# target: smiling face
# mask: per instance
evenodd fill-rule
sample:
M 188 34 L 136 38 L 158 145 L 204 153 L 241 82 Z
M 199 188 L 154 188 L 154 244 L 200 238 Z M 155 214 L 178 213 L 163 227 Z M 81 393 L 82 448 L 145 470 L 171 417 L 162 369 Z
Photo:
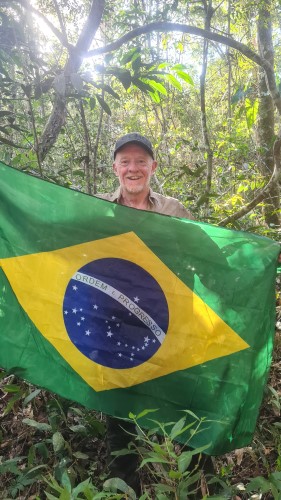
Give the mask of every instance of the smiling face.
M 129 144 L 117 152 L 113 167 L 115 174 L 119 179 L 122 195 L 130 194 L 128 195 L 135 195 L 148 194 L 151 176 L 157 168 L 157 163 L 149 154 L 146 150 L 136 144 Z

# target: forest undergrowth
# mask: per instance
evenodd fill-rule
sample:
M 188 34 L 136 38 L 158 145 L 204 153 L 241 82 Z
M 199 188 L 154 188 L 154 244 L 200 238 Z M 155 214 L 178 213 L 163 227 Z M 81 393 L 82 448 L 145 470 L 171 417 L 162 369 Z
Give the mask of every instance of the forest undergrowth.
M 79 405 L 24 382 L 2 371 L 0 390 L 0 500 L 16 499 L 20 500 L 55 499 L 69 500 L 76 499 L 123 499 L 160 500 L 196 498 L 231 499 L 239 500 L 250 499 L 281 499 L 281 298 L 280 290 L 281 275 L 277 280 L 277 316 L 275 344 L 270 374 L 253 441 L 250 446 L 213 459 L 213 474 L 204 473 L 200 465 L 201 450 L 187 451 L 173 441 L 173 436 L 181 430 L 182 422 L 177 422 L 172 429 L 164 429 L 164 438 L 160 439 L 151 432 L 144 433 L 139 426 L 137 442 L 137 451 L 133 445 L 131 451 L 140 455 L 140 476 L 142 491 L 140 497 L 120 479 L 108 479 L 106 464 L 105 427 L 103 415 L 88 410 Z M 195 418 L 195 427 L 199 428 L 201 422 Z

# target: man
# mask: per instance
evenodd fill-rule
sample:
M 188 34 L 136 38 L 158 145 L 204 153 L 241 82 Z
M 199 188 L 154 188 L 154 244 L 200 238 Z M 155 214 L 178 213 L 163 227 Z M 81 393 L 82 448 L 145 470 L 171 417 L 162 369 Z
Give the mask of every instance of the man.
M 136 132 L 124 135 L 115 143 L 113 169 L 115 174 L 119 180 L 119 188 L 112 194 L 103 194 L 98 196 L 104 199 L 123 205 L 138 209 L 151 211 L 173 216 L 184 218 L 193 219 L 192 215 L 179 201 L 174 198 L 161 195 L 152 191 L 150 187 L 151 178 L 157 167 L 157 161 L 155 160 L 151 142 L 145 137 Z
M 115 143 L 113 170 L 119 181 L 119 188 L 112 194 L 98 194 L 99 197 L 112 202 L 134 208 L 182 218 L 194 219 L 191 213 L 175 198 L 169 197 L 153 192 L 150 186 L 151 179 L 157 167 L 151 142 L 145 137 L 136 132 L 125 134 Z M 107 417 L 107 440 L 108 454 L 126 448 L 135 432 L 135 427 L 130 423 L 111 417 Z M 137 491 L 139 490 L 138 478 L 136 474 L 137 464 L 137 455 L 125 455 L 117 458 L 109 463 L 110 475 L 122 478 Z

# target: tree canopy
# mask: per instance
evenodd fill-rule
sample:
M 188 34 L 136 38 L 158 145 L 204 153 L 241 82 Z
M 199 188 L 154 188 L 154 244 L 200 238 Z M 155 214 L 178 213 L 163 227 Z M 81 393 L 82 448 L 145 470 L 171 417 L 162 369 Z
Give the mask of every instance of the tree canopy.
M 113 144 L 120 134 L 137 130 L 151 138 L 160 165 L 154 181 L 156 190 L 179 198 L 201 220 L 260 232 L 278 238 L 280 215 L 280 139 L 277 128 L 281 109 L 279 86 L 280 49 L 279 44 L 280 3 L 269 0 L 247 3 L 231 0 L 219 2 L 203 0 L 188 2 L 180 0 L 166 2 L 129 0 L 122 4 L 100 0 L 77 2 L 62 0 L 0 0 L 0 117 L 0 159 L 13 166 L 58 183 L 93 194 L 113 189 L 115 180 L 111 172 Z

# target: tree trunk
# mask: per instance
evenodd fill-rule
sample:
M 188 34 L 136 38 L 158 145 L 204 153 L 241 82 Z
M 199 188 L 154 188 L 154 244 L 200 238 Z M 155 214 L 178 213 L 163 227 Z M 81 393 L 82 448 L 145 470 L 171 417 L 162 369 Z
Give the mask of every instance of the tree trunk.
M 75 47 L 70 50 L 69 57 L 62 74 L 67 81 L 71 73 L 77 72 L 81 65 L 84 52 L 88 51 L 91 45 L 93 39 L 100 24 L 102 17 L 104 8 L 105 0 L 93 0 L 89 15 Z M 51 114 L 39 141 L 38 150 L 38 155 L 41 164 L 47 154 L 56 141 L 60 131 L 65 122 L 66 112 L 66 97 L 57 93 Z
M 275 137 L 274 132 L 274 106 L 273 101 L 268 89 L 266 76 L 263 70 L 259 67 L 259 105 L 258 128 L 259 164 L 261 172 L 268 180 L 272 174 L 274 168 L 273 147 Z M 271 9 L 271 0 L 263 0 L 259 9 L 258 28 L 258 34 L 259 52 L 262 57 L 268 61 L 273 69 L 274 63 L 274 54 L 272 38 Z M 266 223 L 271 226 L 279 226 L 280 193 L 278 182 L 271 187 L 265 203 L 264 214 Z
M 205 190 L 197 202 L 197 207 L 204 203 L 205 203 L 207 208 L 209 204 L 209 198 L 211 190 L 213 167 L 213 151 L 210 144 L 209 134 L 207 122 L 206 107 L 206 77 L 208 62 L 208 55 L 209 41 L 204 37 L 203 46 L 203 50 L 202 71 L 200 77 L 200 98 L 201 120 L 204 149 L 207 159 L 206 185 Z M 212 4 L 212 0 L 203 1 L 205 16 L 204 29 L 209 31 L 211 27 L 211 21 L 214 11 Z

